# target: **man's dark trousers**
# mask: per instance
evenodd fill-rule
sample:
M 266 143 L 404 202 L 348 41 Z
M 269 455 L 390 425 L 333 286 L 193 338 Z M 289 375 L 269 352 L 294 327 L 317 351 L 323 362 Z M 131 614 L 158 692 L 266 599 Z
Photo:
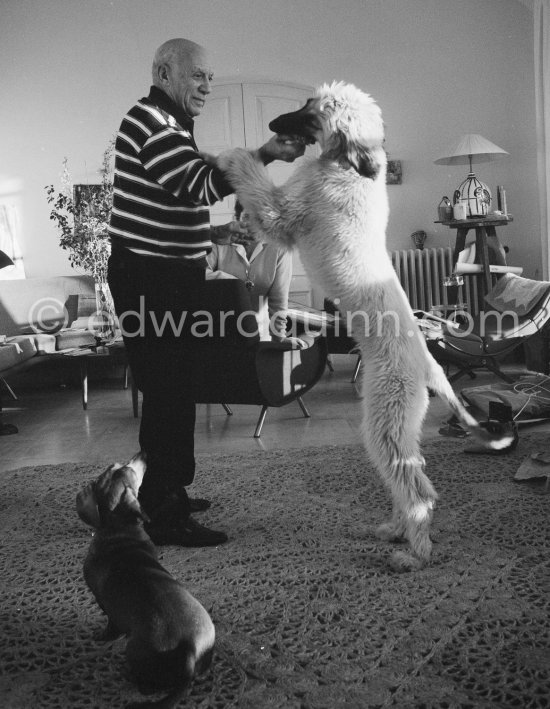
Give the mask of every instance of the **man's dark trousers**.
M 201 309 L 204 285 L 204 269 L 177 259 L 137 255 L 129 250 L 114 247 L 109 262 L 108 279 L 123 337 L 133 378 L 143 397 L 139 444 L 147 455 L 148 466 L 140 492 L 140 498 L 146 510 L 153 510 L 171 493 L 183 493 L 183 488 L 193 482 L 195 470 L 194 445 L 195 415 L 195 397 L 194 390 L 201 361 L 200 344 L 192 334 L 193 314 Z

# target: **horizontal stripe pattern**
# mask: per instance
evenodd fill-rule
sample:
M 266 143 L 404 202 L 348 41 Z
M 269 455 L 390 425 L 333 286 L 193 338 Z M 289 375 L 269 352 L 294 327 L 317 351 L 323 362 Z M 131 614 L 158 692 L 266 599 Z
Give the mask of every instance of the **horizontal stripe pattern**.
M 153 87 L 150 96 L 137 102 L 123 119 L 116 140 L 113 203 L 109 231 L 113 246 L 128 248 L 142 254 L 200 260 L 211 250 L 209 206 L 233 191 L 218 170 L 209 166 L 200 156 L 193 137 L 193 121 L 189 117 L 181 118 L 181 113 L 162 92 Z

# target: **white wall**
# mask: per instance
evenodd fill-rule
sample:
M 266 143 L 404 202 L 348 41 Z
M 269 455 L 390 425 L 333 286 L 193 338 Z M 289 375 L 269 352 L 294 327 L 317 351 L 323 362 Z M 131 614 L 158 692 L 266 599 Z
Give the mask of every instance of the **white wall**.
M 8 191 L 20 209 L 20 234 L 28 277 L 71 274 L 65 254 L 57 245 L 58 235 L 50 220 L 43 186 L 58 180 L 64 155 L 68 157 L 75 181 L 95 180 L 104 148 L 130 104 L 149 91 L 151 58 L 157 46 L 170 37 L 185 35 L 212 50 L 218 76 L 267 77 L 314 85 L 337 78 L 351 82 L 372 94 L 382 107 L 387 129 L 387 148 L 392 158 L 403 160 L 404 183 L 390 188 L 391 215 L 388 248 L 410 248 L 412 231 L 425 228 L 429 246 L 452 244 L 455 232 L 434 223 L 437 205 L 444 193 L 450 195 L 466 174 L 465 168 L 435 166 L 432 161 L 463 133 L 478 132 L 511 153 L 504 161 L 480 165 L 476 172 L 491 188 L 504 184 L 514 222 L 501 230 L 501 240 L 511 248 L 511 262 L 525 266 L 525 276 L 541 276 L 536 174 L 532 13 L 524 3 L 511 0 L 0 0 L 0 60 L 4 98 L 0 102 L 0 196 Z

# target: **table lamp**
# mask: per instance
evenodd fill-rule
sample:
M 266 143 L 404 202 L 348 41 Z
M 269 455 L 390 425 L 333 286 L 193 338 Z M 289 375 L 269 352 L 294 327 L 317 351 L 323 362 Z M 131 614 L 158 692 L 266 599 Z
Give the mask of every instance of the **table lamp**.
M 460 165 L 469 164 L 469 174 L 454 192 L 454 203 L 461 201 L 465 203 L 467 208 L 467 217 L 472 218 L 484 217 L 488 214 L 491 203 L 491 193 L 488 187 L 477 178 L 472 169 L 472 162 L 489 162 L 509 153 L 478 134 L 468 134 L 461 137 L 458 142 L 445 154 L 434 161 L 435 164 L 444 165 Z

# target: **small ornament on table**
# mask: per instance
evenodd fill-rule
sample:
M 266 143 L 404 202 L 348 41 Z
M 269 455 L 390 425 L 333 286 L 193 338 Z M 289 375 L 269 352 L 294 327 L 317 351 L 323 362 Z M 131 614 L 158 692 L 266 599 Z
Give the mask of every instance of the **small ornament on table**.
M 424 244 L 427 238 L 427 233 L 423 230 L 417 230 L 411 234 L 411 238 L 414 243 L 416 248 L 422 250 L 424 249 Z
M 453 210 L 451 202 L 448 196 L 444 195 L 441 201 L 438 206 L 438 220 L 442 222 L 449 221 L 453 218 Z

